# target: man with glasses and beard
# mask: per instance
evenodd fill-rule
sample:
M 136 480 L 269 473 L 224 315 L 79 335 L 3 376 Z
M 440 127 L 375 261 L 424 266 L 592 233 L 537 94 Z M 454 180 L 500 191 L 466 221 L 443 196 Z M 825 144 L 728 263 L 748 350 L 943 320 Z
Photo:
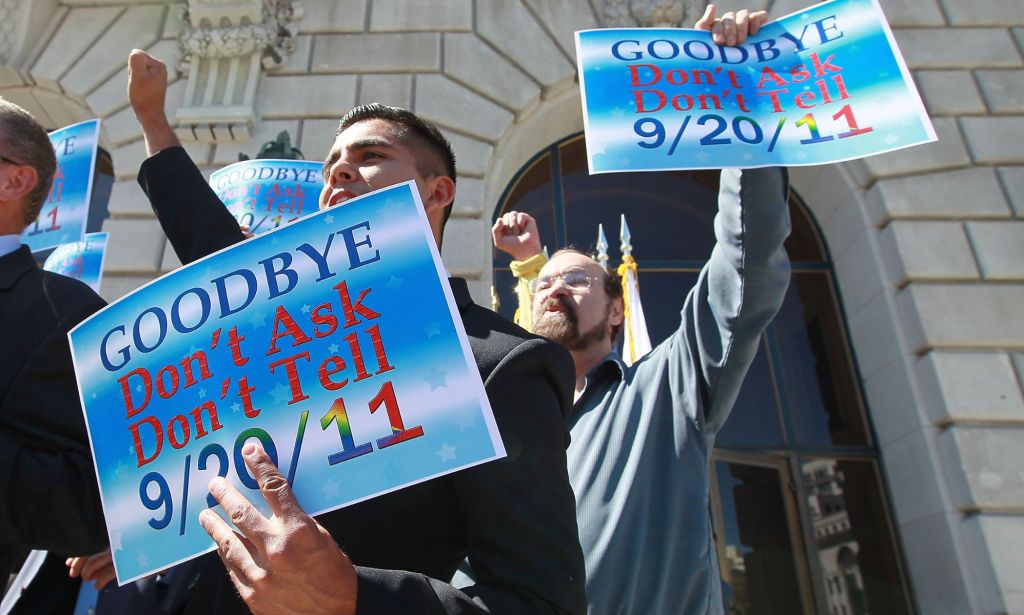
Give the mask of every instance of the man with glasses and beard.
M 571 441 L 567 456 L 586 566 L 586 588 L 590 613 L 722 613 L 722 595 L 709 503 L 709 463 L 716 436 L 732 408 L 748 368 L 756 353 L 761 335 L 782 304 L 791 274 L 783 243 L 789 232 L 787 175 L 779 168 L 721 171 L 718 214 L 715 219 L 716 244 L 694 287 L 684 297 L 679 328 L 639 361 L 627 367 L 613 347 L 625 320 L 620 277 L 577 249 L 557 251 L 532 280 L 532 331 L 566 347 L 575 360 L 575 402 L 569 421 Z M 525 278 L 543 261 L 536 221 L 526 213 L 508 212 L 491 229 L 496 247 L 514 256 L 513 270 Z M 709 29 L 733 21 L 735 38 L 724 40 L 715 32 L 715 42 L 742 43 L 768 19 L 764 12 L 726 14 L 718 21 L 711 6 L 695 27 Z
M 575 401 L 570 420 L 569 472 L 577 503 L 577 519 L 586 562 L 588 603 L 592 613 L 722 613 L 721 590 L 710 512 L 708 470 L 715 437 L 730 412 L 763 332 L 782 303 L 789 281 L 789 262 L 782 245 L 789 231 L 786 174 L 780 169 L 723 170 L 715 228 L 717 243 L 695 286 L 684 297 L 679 328 L 635 364 L 627 367 L 613 347 L 625 320 L 619 275 L 575 248 L 557 251 L 531 283 L 533 332 L 559 343 L 572 354 L 576 367 Z M 508 212 L 492 228 L 496 246 L 522 262 L 541 253 L 536 223 L 527 213 Z

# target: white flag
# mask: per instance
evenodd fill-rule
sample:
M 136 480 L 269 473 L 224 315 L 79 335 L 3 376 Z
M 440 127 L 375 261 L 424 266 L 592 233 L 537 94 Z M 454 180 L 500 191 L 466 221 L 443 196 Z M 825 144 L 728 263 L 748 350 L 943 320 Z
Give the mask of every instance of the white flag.
M 640 296 L 638 278 L 638 269 L 635 259 L 631 256 L 623 256 L 623 263 L 617 268 L 622 279 L 623 289 L 624 319 L 624 333 L 622 357 L 625 363 L 630 366 L 652 349 Z

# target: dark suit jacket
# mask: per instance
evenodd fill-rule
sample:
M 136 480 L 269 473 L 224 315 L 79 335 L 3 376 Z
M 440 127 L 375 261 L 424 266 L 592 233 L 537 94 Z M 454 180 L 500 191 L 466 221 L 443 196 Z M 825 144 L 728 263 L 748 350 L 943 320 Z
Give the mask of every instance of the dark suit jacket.
M 574 500 L 567 474 L 565 451 L 569 437 L 564 423 L 571 409 L 575 370 L 570 355 L 559 346 L 535 336 L 472 302 L 465 280 L 455 278 L 450 282 L 509 457 L 504 460 L 487 463 L 320 516 L 319 520 L 358 566 L 358 613 L 450 613 L 486 611 L 502 613 L 585 612 L 584 567 L 577 531 Z M 182 148 L 167 149 L 145 161 L 138 178 L 181 262 L 186 263 L 244 239 L 237 225 Z M 207 556 L 186 613 L 226 612 L 241 605 L 216 553 Z M 446 582 L 467 555 L 475 572 L 477 584 L 460 592 Z
M 91 554 L 106 548 L 107 540 L 98 489 L 66 333 L 86 317 L 104 306 L 103 300 L 85 284 L 73 279 L 40 270 L 26 245 L 17 250 L 0 258 L 0 589 L 7 583 L 8 574 L 19 565 L 30 549 L 44 549 L 61 554 Z

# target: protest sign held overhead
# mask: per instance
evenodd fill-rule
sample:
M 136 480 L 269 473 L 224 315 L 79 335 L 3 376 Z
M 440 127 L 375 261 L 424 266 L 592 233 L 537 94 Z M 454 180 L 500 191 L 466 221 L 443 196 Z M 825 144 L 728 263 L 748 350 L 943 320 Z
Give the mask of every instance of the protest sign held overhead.
M 77 279 L 89 285 L 95 292 L 99 293 L 102 274 L 102 269 L 109 237 L 109 233 L 87 233 L 81 241 L 63 244 L 57 247 L 47 258 L 43 266 L 45 270 Z
M 590 173 L 630 171 L 821 164 L 849 160 L 934 141 L 936 136 L 877 0 L 831 0 L 767 24 L 740 46 L 714 45 L 709 32 L 687 29 L 607 29 L 576 32 L 576 41 Z
M 209 183 L 220 199 L 240 224 L 248 227 L 249 232 L 257 235 L 293 221 L 317 210 L 319 194 L 323 185 L 323 161 L 255 159 L 236 163 L 218 170 L 211 175 Z
M 413 181 L 355 198 L 343 207 L 322 211 L 194 262 L 144 286 L 85 321 L 69 334 L 98 477 L 117 576 L 122 584 L 215 548 L 197 521 L 200 511 L 216 504 L 206 489 L 211 477 L 225 476 L 269 517 L 270 512 L 240 456 L 244 443 L 257 438 L 288 480 L 304 510 L 314 515 L 505 455 L 502 443 Z
M 45 250 L 66 243 L 79 242 L 84 235 L 88 216 L 99 136 L 100 120 L 89 120 L 54 131 L 49 135 L 56 154 L 57 166 L 51 189 L 37 219 L 26 227 L 21 236 L 21 242 L 26 245 L 34 252 Z

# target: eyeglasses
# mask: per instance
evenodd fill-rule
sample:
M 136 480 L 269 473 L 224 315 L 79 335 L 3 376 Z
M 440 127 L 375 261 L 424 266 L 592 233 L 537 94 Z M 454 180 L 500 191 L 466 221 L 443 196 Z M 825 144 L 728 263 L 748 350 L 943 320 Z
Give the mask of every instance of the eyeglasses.
M 0 162 L 1 162 L 18 166 L 23 166 L 22 163 L 4 156 L 0 156 Z
M 561 279 L 563 286 L 572 291 L 582 291 L 590 288 L 596 277 L 589 274 L 585 271 L 581 269 L 570 269 L 559 274 L 551 275 L 541 276 L 534 280 L 531 285 L 531 290 L 535 293 L 550 289 L 554 284 L 556 280 Z

